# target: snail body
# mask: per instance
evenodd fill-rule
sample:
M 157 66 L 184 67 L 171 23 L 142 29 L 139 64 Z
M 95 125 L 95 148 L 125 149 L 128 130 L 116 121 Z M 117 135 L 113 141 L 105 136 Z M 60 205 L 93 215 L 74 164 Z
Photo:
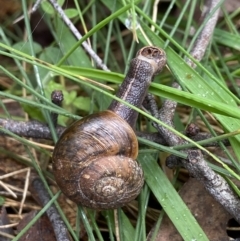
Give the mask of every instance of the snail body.
M 95 209 L 114 209 L 125 205 L 135 198 L 139 194 L 144 183 L 143 173 L 142 169 L 136 161 L 138 153 L 138 142 L 133 129 L 135 125 L 138 113 L 129 107 L 114 100 L 109 107 L 108 110 L 87 116 L 74 123 L 63 132 L 55 147 L 52 158 L 53 162 L 53 171 L 57 184 L 66 196 L 78 204 Z M 130 69 L 117 94 L 117 96 L 135 106 L 140 107 L 147 92 L 147 90 L 153 78 L 163 67 L 166 63 L 166 57 L 164 51 L 155 47 L 145 47 L 139 51 L 136 58 L 131 61 Z

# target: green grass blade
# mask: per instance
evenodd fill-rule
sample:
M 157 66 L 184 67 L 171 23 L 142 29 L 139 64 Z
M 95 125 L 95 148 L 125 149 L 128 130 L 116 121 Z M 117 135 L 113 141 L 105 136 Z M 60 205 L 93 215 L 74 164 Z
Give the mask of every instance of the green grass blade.
M 154 194 L 158 201 L 173 223 L 185 241 L 190 241 L 194 240 L 203 241 L 207 241 L 208 239 L 194 217 L 193 216 L 186 205 L 176 191 L 171 183 L 167 178 L 156 162 L 151 155 L 141 155 L 138 159 L 142 166 L 144 170 L 144 174 L 146 182 L 151 190 Z
M 216 42 L 228 47 L 235 49 L 239 51 L 240 49 L 240 35 L 237 35 L 218 28 L 216 28 L 214 32 L 214 39 Z
M 238 107 L 233 107 L 221 101 L 217 101 L 214 99 L 209 99 L 203 95 L 201 96 L 187 92 L 182 91 L 160 84 L 156 83 L 152 83 L 150 88 L 150 92 L 158 96 L 174 100 L 174 101 L 207 111 L 224 115 L 237 118 L 240 118 L 240 113 Z M 90 78 L 95 78 L 99 80 L 106 81 L 119 84 L 121 83 L 124 77 L 122 74 L 112 72 L 108 72 L 100 70 L 96 70 L 85 68 L 70 66 L 61 66 L 65 70 L 71 72 L 77 75 L 81 75 Z M 198 75 L 197 81 L 202 82 L 203 78 Z M 207 89 L 209 87 L 203 87 Z
M 131 223 L 129 219 L 124 212 L 120 209 L 118 213 L 120 217 L 121 221 L 121 230 L 123 233 L 123 240 L 126 241 L 132 241 L 133 238 L 135 234 L 135 230 Z

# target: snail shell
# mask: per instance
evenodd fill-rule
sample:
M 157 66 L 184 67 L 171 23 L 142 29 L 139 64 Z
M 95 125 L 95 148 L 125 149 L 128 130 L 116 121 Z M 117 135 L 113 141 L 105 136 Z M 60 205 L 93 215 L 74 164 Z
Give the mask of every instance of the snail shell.
M 53 154 L 53 171 L 58 185 L 65 195 L 78 204 L 95 209 L 114 209 L 125 205 L 135 198 L 139 194 L 144 182 L 143 173 L 141 168 L 135 160 L 138 154 L 138 143 L 134 132 L 129 124 L 112 111 L 107 110 L 102 112 L 90 115 L 74 123 L 63 133 L 55 147 Z

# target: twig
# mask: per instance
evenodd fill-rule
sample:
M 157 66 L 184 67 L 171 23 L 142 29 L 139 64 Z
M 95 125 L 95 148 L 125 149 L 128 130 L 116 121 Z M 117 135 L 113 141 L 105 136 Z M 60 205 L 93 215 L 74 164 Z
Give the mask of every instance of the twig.
M 114 209 L 114 218 L 115 228 L 116 240 L 119 241 L 120 241 L 120 234 L 119 229 L 118 214 L 118 210 L 116 209 Z
M 40 123 L 41 122 L 35 121 L 29 121 L 27 122 L 2 119 L 0 117 L 0 125 L 2 129 L 5 129 L 10 131 L 16 134 L 17 135 L 30 138 L 43 139 L 47 139 L 52 140 L 52 136 L 49 128 L 48 125 Z M 57 126 L 56 128 L 56 132 L 58 137 L 61 135 L 65 128 L 61 126 Z M 5 135 L 4 130 L 0 130 L 0 135 Z
M 51 99 L 52 103 L 53 103 L 58 106 L 61 107 L 62 103 L 62 102 L 64 99 L 64 97 L 62 91 L 58 90 L 54 90 L 51 94 Z M 58 114 L 53 112 L 51 114 L 51 118 L 54 125 L 56 128 L 57 124 Z
M 57 2 L 56 0 L 48 0 L 61 17 L 66 25 L 68 26 L 70 30 L 76 38 L 78 40 L 79 40 L 83 37 L 82 36 L 77 29 L 66 15 L 61 7 Z M 106 71 L 110 71 L 109 70 L 102 60 L 94 51 L 88 44 L 85 40 L 82 44 L 84 48 L 91 57 L 96 63 L 98 67 Z
M 139 137 L 141 137 L 152 142 L 157 143 L 162 145 L 166 145 L 167 146 L 168 144 L 164 138 L 158 133 L 160 132 L 155 132 L 153 133 L 136 131 L 136 135 Z
M 159 112 L 158 117 L 162 121 L 170 126 L 173 126 L 173 119 L 175 111 L 177 106 L 177 102 L 170 100 L 169 101 L 168 99 L 164 101 L 162 107 Z M 172 135 L 172 133 L 166 128 L 160 125 L 158 125 L 158 129 L 160 133 L 164 136 L 164 138 L 168 137 L 168 143 L 170 146 L 175 145 L 177 144 L 175 143 L 180 143 L 180 138 L 176 135 Z M 178 83 L 173 83 L 172 87 L 176 88 L 177 89 L 181 89 L 181 88 Z M 184 142 L 185 141 L 181 140 L 182 143 L 180 144 L 184 144 Z
M 220 8 L 218 8 L 213 14 L 203 28 L 198 37 L 191 52 L 191 54 L 196 60 L 200 61 L 203 57 L 205 53 L 206 49 L 209 44 L 210 43 L 213 32 L 218 19 Z M 207 10 L 204 15 L 205 19 L 213 11 L 218 4 L 219 4 L 220 0 L 207 0 L 205 6 L 205 7 Z M 195 68 L 197 66 L 189 59 L 186 60 L 186 61 L 191 67 Z
M 52 140 L 52 135 L 48 125 L 41 123 L 37 121 L 26 121 L 28 122 L 21 121 L 17 121 L 8 119 L 4 119 L 0 118 L 0 136 L 2 135 L 6 135 L 5 131 L 4 133 L 4 129 L 5 129 L 17 135 L 28 138 L 41 139 Z M 138 137 L 141 137 L 153 142 L 163 145 L 167 146 L 169 145 L 163 136 L 158 133 L 160 132 L 156 132 L 152 133 L 136 131 L 137 132 L 135 132 Z M 189 137 L 196 142 L 208 139 L 213 137 L 211 134 L 207 133 L 198 133 L 197 135 Z M 60 137 L 63 132 L 66 128 L 67 127 L 60 126 L 56 126 L 56 132 L 58 137 Z M 210 143 L 202 145 L 202 146 L 207 147 L 219 146 L 219 142 L 210 142 Z M 228 140 L 222 140 L 222 141 L 225 145 L 229 145 L 230 144 Z M 3 129 L 1 132 L 1 128 Z
M 199 134 L 200 128 L 196 125 L 194 123 L 190 123 L 187 127 L 185 132 L 186 134 L 186 136 L 191 137 L 191 136 L 195 136 Z
M 154 3 L 153 8 L 152 19 L 155 23 L 157 21 L 158 7 L 158 3 L 159 5 L 160 0 L 155 0 Z M 155 28 L 152 24 L 151 29 L 154 33 L 155 29 Z
M 28 15 L 32 14 L 37 10 L 39 6 L 42 1 L 43 0 L 36 0 L 36 1 L 31 10 L 29 12 L 28 10 Z M 15 24 L 23 19 L 24 19 L 24 15 L 21 15 L 21 16 L 14 20 L 13 24 Z
M 48 126 L 37 121 L 32 121 L 24 122 L 18 121 L 1 119 L 0 117 L 0 127 L 3 127 L 2 128 L 10 131 L 17 135 L 26 137 L 30 138 L 41 139 L 48 139 L 52 140 L 52 135 L 50 130 Z M 55 105 L 60 106 L 62 105 L 62 102 L 64 98 L 62 91 L 58 90 L 54 90 L 51 94 L 51 100 Z M 58 137 L 61 135 L 65 128 L 57 125 L 58 114 L 53 112 L 51 114 L 51 118 L 53 123 L 56 128 L 56 132 Z M 2 132 L 0 128 L 0 135 L 4 133 L 4 129 Z
M 61 17 L 64 22 L 69 28 L 72 33 L 76 38 L 78 40 L 79 40 L 83 37 L 82 36 L 78 30 L 64 12 L 63 10 L 56 0 L 49 0 L 49 1 L 54 8 Z M 102 59 L 96 54 L 89 44 L 85 41 L 82 44 L 83 46 L 86 51 L 96 63 L 98 67 L 106 71 L 110 71 L 107 66 L 103 63 Z M 33 7 L 28 13 L 31 14 L 37 10 L 42 0 L 36 0 L 36 2 Z M 21 16 L 14 21 L 14 24 L 23 19 L 23 16 Z
M 64 223 L 55 206 L 53 204 L 46 212 L 49 219 L 52 224 L 56 238 L 57 241 L 70 241 L 71 239 L 67 228 Z M 44 185 L 39 177 L 35 176 L 36 177 L 32 177 L 32 180 L 29 189 L 34 198 L 42 207 L 46 205 L 50 200 L 50 196 L 44 186 Z
M 174 156 L 170 156 L 167 161 L 169 165 L 172 169 L 175 166 L 179 166 L 183 165 L 184 167 L 188 166 L 188 170 L 191 169 L 191 174 L 194 173 L 194 177 L 202 183 L 206 189 L 215 199 L 218 202 L 234 217 L 236 221 L 240 222 L 240 214 L 239 216 L 240 206 L 239 197 L 234 193 L 226 181 L 221 176 L 217 174 L 209 167 L 204 159 L 202 154 L 200 150 L 188 150 L 188 156 L 187 160 L 181 159 Z
M 204 159 L 200 150 L 193 150 L 189 149 L 184 151 L 188 156 L 187 160 L 180 159 L 172 156 L 169 157 L 167 163 L 173 166 L 173 165 L 184 166 L 189 172 L 191 176 L 196 177 L 200 181 L 201 181 L 210 194 L 221 204 L 222 204 L 227 211 L 240 223 L 240 200 L 231 189 L 227 182 L 220 176 L 213 171 L 207 164 Z M 202 58 L 211 39 L 212 34 L 216 24 L 219 11 L 219 8 L 212 16 L 206 24 L 200 33 L 194 47 L 191 52 L 191 55 L 200 61 Z M 153 100 L 148 101 L 150 106 L 151 112 L 154 116 L 158 118 L 165 123 L 174 128 L 173 121 L 173 116 L 175 112 L 177 104 L 175 101 L 167 100 L 164 101 L 161 109 L 156 113 L 156 106 L 153 102 Z M 181 145 L 187 142 L 181 138 L 164 127 L 159 125 L 155 125 L 160 134 L 165 139 L 169 146 Z M 208 10 L 205 16 L 209 14 L 216 6 L 220 2 L 216 0 L 207 0 Z M 175 88 L 180 89 L 180 85 L 174 82 L 173 87 Z M 186 61 L 190 66 L 195 67 L 195 66 L 191 61 L 187 60 Z M 192 135 L 189 132 L 194 131 L 189 129 L 188 134 Z M 149 95 L 148 98 L 152 98 Z M 192 133 L 197 134 L 199 133 Z
M 27 168 L 25 181 L 23 193 L 22 198 L 20 205 L 19 211 L 18 214 L 21 215 L 22 213 L 24 203 L 26 198 L 29 185 L 30 171 L 32 170 L 29 168 Z
M 235 218 L 238 223 L 240 223 L 240 202 L 239 198 L 232 190 L 226 181 L 221 176 L 217 174 L 209 167 L 204 159 L 202 154 L 200 150 L 188 150 L 188 160 L 182 160 L 184 166 L 191 166 L 191 169 L 194 174 L 194 177 L 198 179 L 199 181 L 203 183 L 206 189 L 215 199 L 217 201 Z
M 9 188 L 9 186 L 3 182 L 1 180 L 0 182 L 0 187 L 1 187 L 6 190 L 9 194 L 15 198 L 17 198 L 17 195 L 13 192 L 11 188 Z

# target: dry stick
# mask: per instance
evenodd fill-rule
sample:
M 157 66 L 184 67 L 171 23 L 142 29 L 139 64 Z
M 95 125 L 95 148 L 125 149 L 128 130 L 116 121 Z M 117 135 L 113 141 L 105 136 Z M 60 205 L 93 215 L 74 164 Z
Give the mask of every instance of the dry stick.
M 159 132 L 143 132 L 137 131 L 135 132 L 138 138 L 139 137 L 140 137 L 150 141 L 161 145 L 168 146 L 168 144 L 164 137 L 159 134 Z M 195 142 L 203 141 L 209 139 L 213 137 L 211 134 L 202 132 L 192 136 L 188 136 L 189 138 Z M 215 141 L 204 144 L 200 144 L 204 147 L 219 147 L 219 143 L 218 141 Z M 226 146 L 230 146 L 230 143 L 228 139 L 222 139 L 221 142 Z M 183 147 L 182 149 L 184 149 Z
M 52 224 L 56 238 L 57 241 L 70 241 L 72 240 L 68 232 L 68 230 L 57 210 L 55 206 L 53 205 L 51 206 L 50 206 L 46 212 L 49 219 Z M 51 198 L 46 189 L 43 183 L 40 178 L 36 176 L 32 178 L 31 183 L 29 187 L 29 189 L 35 200 L 43 207 L 51 200 Z
M 26 176 L 25 181 L 23 193 L 22 199 L 20 205 L 19 211 L 18 214 L 21 215 L 22 215 L 23 207 L 24 203 L 26 199 L 28 187 L 29 185 L 29 181 L 31 169 L 29 168 L 27 168 Z
M 202 132 L 200 133 L 199 127 L 192 123 L 187 126 L 185 134 L 194 141 L 196 142 L 198 141 L 202 141 L 213 137 L 211 134 Z M 168 143 L 163 136 L 158 132 L 152 133 L 136 131 L 136 135 L 152 142 L 167 146 L 169 145 L 169 141 Z M 153 95 L 149 93 L 148 93 L 144 101 L 143 106 L 143 107 L 147 113 L 148 108 L 149 109 L 151 110 L 151 113 L 154 117 L 159 118 L 159 114 L 158 107 L 155 100 Z M 174 115 L 177 103 L 173 101 L 167 100 L 163 104 L 166 105 L 166 110 L 167 110 L 165 114 L 163 112 L 163 116 L 169 115 L 167 116 L 169 117 L 165 120 L 166 122 L 164 123 L 171 125 L 172 127 L 173 123 L 172 120 Z M 208 147 L 219 146 L 219 144 L 216 140 L 212 142 L 205 144 L 201 146 Z M 172 86 L 173 87 L 178 89 L 181 90 L 181 88 L 178 83 L 174 82 Z M 229 140 L 225 139 L 221 142 L 225 144 L 224 145 L 228 146 L 230 145 Z M 154 125 L 158 130 L 158 125 L 155 123 L 153 123 L 153 127 Z M 164 110 L 162 111 L 165 111 L 165 107 Z
M 1 119 L 0 117 L 0 127 L 1 127 L 12 132 L 17 135 L 31 138 L 42 139 L 48 139 L 52 140 L 52 135 L 50 130 L 47 124 L 43 124 L 37 121 L 32 121 L 24 122 L 11 120 Z M 51 102 L 60 107 L 61 107 L 64 97 L 62 91 L 58 90 L 54 90 L 51 94 Z M 61 126 L 57 126 L 57 124 L 58 114 L 53 112 L 51 114 L 51 118 L 53 123 L 56 128 L 56 133 L 59 138 L 60 136 L 65 129 L 65 128 Z M 0 135 L 5 133 L 4 132 L 0 130 Z
M 30 138 L 41 139 L 52 140 L 52 135 L 48 125 L 41 123 L 37 121 L 26 121 L 28 122 L 21 121 L 17 121 L 8 119 L 4 119 L 0 118 L 0 127 L 9 131 L 19 136 Z M 159 135 L 159 132 L 151 133 L 136 131 L 136 136 L 141 137 L 153 142 L 163 145 L 168 146 L 168 143 L 163 136 Z M 190 138 L 195 141 L 200 141 L 208 139 L 213 137 L 211 134 L 207 133 L 198 133 L 197 135 L 189 137 Z M 67 127 L 60 126 L 56 126 L 55 131 L 56 129 L 57 136 L 60 137 L 63 132 L 66 128 Z M 219 146 L 219 142 L 213 142 L 206 144 L 202 146 L 207 147 Z M 226 145 L 230 145 L 229 141 L 227 140 L 222 140 L 222 142 Z M 0 136 L 2 135 L 6 135 L 6 133 L 0 129 Z
M 209 44 L 210 41 L 217 22 L 220 9 L 219 7 L 218 9 L 212 16 L 205 25 L 197 39 L 191 52 L 191 54 L 196 60 L 200 61 L 203 57 L 205 53 L 206 49 Z M 206 18 L 217 5 L 220 1 L 221 0 L 207 0 L 206 3 L 205 8 L 209 10 L 205 12 L 205 16 Z M 186 61 L 191 67 L 195 68 L 197 66 L 189 59 L 186 60 Z
M 182 164 L 189 172 L 191 176 L 193 176 L 203 183 L 203 184 L 210 194 L 240 223 L 240 201 L 237 195 L 233 192 L 228 184 L 221 176 L 217 174 L 210 168 L 208 166 L 200 150 L 193 150 L 189 149 L 184 151 L 188 156 L 187 160 L 180 160 L 172 156 L 167 160 L 172 166 L 173 164 L 177 165 Z M 204 27 L 201 32 L 197 40 L 191 53 L 196 59 L 200 61 L 203 56 L 208 45 L 211 39 L 212 34 L 216 24 L 219 11 L 219 8 L 209 20 Z M 173 115 L 175 111 L 177 104 L 176 102 L 169 100 L 165 100 L 162 107 L 159 112 L 157 117 L 162 121 L 172 127 L 173 127 Z M 187 142 L 162 126 L 156 125 L 159 132 L 165 139 L 170 146 L 181 145 Z M 219 1 L 215 0 L 207 1 L 208 9 L 205 16 L 206 16 L 215 8 Z M 187 60 L 187 62 L 190 66 L 195 67 L 191 61 Z M 174 83 L 173 87 L 180 89 L 180 87 L 178 84 Z M 154 105 L 151 109 L 153 109 L 151 113 L 157 113 Z
M 116 240 L 119 241 L 120 241 L 120 234 L 119 229 L 118 214 L 118 210 L 116 209 L 114 209 L 114 216 L 115 230 Z
M 61 17 L 64 22 L 69 28 L 70 30 L 76 38 L 78 40 L 79 40 L 83 37 L 82 36 L 74 25 L 71 21 L 66 15 L 61 7 L 57 2 L 56 0 L 48 0 Z M 107 66 L 103 63 L 102 59 L 96 54 L 89 44 L 85 41 L 82 44 L 84 48 L 86 51 L 96 63 L 98 67 L 106 71 L 110 71 Z M 42 0 L 37 0 L 33 7 L 29 13 L 30 14 L 35 12 L 38 8 Z M 16 23 L 24 18 L 22 16 L 14 21 L 14 23 Z
M 82 36 L 77 29 L 66 15 L 61 7 L 57 2 L 56 0 L 48 0 L 61 17 L 66 25 L 68 26 L 70 30 L 77 39 L 78 40 L 79 40 L 83 37 Z M 82 45 L 86 51 L 96 63 L 98 67 L 106 71 L 110 71 L 105 64 L 104 64 L 102 60 L 94 51 L 88 44 L 85 40 L 82 44 Z
M 188 150 L 188 160 L 182 160 L 184 166 L 188 166 L 189 169 L 191 169 L 197 179 L 203 183 L 207 191 L 220 203 L 221 203 L 224 208 L 240 223 L 240 213 L 239 215 L 240 207 L 240 201 L 223 177 L 217 174 L 209 167 L 204 159 L 202 154 L 200 150 Z
M 53 103 L 58 106 L 60 107 L 62 106 L 62 102 L 64 99 L 64 98 L 63 94 L 61 90 L 54 90 L 51 94 L 51 99 L 52 103 Z M 58 114 L 54 112 L 51 113 L 51 118 L 54 125 L 56 128 L 57 124 Z
M 47 139 L 52 140 L 52 135 L 48 126 L 48 125 L 41 123 L 37 121 L 31 121 L 25 122 L 21 121 L 17 121 L 6 119 L 0 119 L 0 127 L 4 129 L 8 130 L 17 135 L 30 138 L 43 139 Z M 56 129 L 57 136 L 59 137 L 65 129 L 65 127 L 59 126 L 57 126 Z M 1 131 L 1 128 L 0 130 L 0 135 L 5 135 L 4 131 Z
M 48 125 L 41 123 L 37 121 L 28 121 L 26 122 L 22 121 L 8 120 L 0 118 L 0 127 L 9 131 L 17 135 L 29 138 L 42 139 L 52 140 L 52 135 Z M 158 132 L 154 133 L 148 133 L 144 132 L 136 131 L 136 135 L 156 143 L 167 146 L 168 144 L 164 138 Z M 213 137 L 208 133 L 199 133 L 191 134 L 193 128 L 191 123 L 186 130 L 188 137 L 195 141 L 199 141 L 208 139 Z M 53 103 L 60 107 L 62 106 L 62 102 L 64 98 L 62 91 L 58 90 L 54 90 L 51 95 L 52 104 Z M 156 103 L 152 95 L 148 93 L 148 95 L 144 102 L 144 105 L 152 107 L 152 114 L 158 117 L 158 111 Z M 51 114 L 51 118 L 55 127 L 56 133 L 59 138 L 63 132 L 66 128 L 61 126 L 57 126 L 57 122 L 58 114 L 53 112 Z M 212 142 L 204 145 L 202 146 L 219 146 L 219 142 Z M 228 140 L 221 140 L 226 145 L 230 144 Z M 6 133 L 0 130 L 0 135 L 5 135 Z M 175 114 L 172 110 L 171 115 Z M 177 83 L 173 84 L 177 87 Z M 169 104 L 172 104 L 177 103 L 173 102 Z M 198 128 L 196 125 L 194 129 Z M 180 87 L 178 84 L 178 88 Z

